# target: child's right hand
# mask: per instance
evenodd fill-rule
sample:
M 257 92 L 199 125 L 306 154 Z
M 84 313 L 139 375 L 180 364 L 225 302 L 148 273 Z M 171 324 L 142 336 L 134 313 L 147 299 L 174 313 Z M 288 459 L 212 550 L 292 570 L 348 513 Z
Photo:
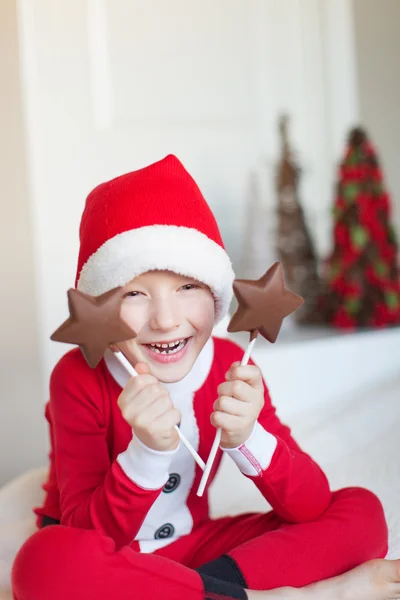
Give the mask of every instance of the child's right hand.
M 174 407 L 169 393 L 151 373 L 149 367 L 145 362 L 140 362 L 135 365 L 138 376 L 130 379 L 117 400 L 123 417 L 133 429 L 135 435 L 145 446 L 157 451 L 167 451 L 174 450 L 179 444 L 178 432 L 173 428 L 181 421 L 180 411 Z

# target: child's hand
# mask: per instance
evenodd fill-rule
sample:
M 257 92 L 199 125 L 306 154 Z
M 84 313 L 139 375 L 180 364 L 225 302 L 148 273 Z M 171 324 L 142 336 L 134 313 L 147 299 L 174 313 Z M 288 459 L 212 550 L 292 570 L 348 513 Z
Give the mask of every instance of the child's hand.
M 226 375 L 226 381 L 218 387 L 219 398 L 214 404 L 214 411 L 211 416 L 211 421 L 214 426 L 222 428 L 221 447 L 232 448 L 240 445 L 248 439 L 264 404 L 264 391 L 261 372 L 258 367 L 251 365 L 241 366 L 239 362 L 235 362 Z
M 167 451 L 175 449 L 179 442 L 178 432 L 173 428 L 181 421 L 181 413 L 174 407 L 168 391 L 160 383 L 155 377 L 151 375 L 147 364 L 142 362 L 135 366 L 138 376 L 130 379 L 117 400 L 123 417 L 130 425 L 138 439 L 149 448 L 159 451 Z

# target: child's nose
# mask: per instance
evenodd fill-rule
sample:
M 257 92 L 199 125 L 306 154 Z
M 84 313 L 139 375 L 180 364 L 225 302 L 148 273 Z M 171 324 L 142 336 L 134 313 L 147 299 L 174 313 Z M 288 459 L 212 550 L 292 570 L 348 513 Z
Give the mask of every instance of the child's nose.
M 149 324 L 151 329 L 167 331 L 178 328 L 180 324 L 180 319 L 179 312 L 173 302 L 158 299 L 153 305 Z

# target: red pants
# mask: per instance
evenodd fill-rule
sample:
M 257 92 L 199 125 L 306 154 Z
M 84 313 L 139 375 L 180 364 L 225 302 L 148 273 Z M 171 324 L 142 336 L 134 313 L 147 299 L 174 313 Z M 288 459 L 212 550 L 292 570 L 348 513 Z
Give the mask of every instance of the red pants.
M 187 536 L 152 554 L 143 554 L 126 547 L 116 551 L 113 539 L 102 537 L 94 530 L 84 530 L 56 525 L 39 530 L 21 548 L 14 563 L 12 574 L 14 600 L 150 600 L 167 598 L 174 600 L 199 600 L 224 597 L 205 593 L 201 577 L 194 569 L 227 553 L 238 565 L 250 589 L 271 589 L 286 586 L 299 587 L 340 574 L 370 559 L 384 557 L 387 553 L 388 531 L 382 507 L 375 495 L 361 488 L 347 488 L 334 493 L 332 503 L 323 515 L 316 521 L 298 524 L 290 524 L 282 521 L 273 512 L 224 518 L 204 523 Z

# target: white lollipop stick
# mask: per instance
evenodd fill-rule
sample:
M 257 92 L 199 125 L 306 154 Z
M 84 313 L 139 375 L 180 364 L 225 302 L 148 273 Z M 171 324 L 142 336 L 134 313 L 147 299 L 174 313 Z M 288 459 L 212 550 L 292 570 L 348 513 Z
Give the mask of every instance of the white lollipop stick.
M 176 424 L 175 428 L 177 431 L 180 439 L 192 456 L 201 469 L 204 471 L 205 467 L 205 463 L 194 449 L 190 443 L 184 435 Z M 137 376 L 138 374 L 134 368 L 122 352 L 119 351 L 113 354 L 126 369 L 131 376 Z
M 197 493 L 197 496 L 201 497 L 203 495 L 214 461 L 220 444 L 222 431 L 221 432 L 221 428 L 217 428 L 216 435 L 202 476 Z M 241 366 L 247 365 L 256 340 L 256 336 L 249 343 L 245 353 L 241 362 Z

